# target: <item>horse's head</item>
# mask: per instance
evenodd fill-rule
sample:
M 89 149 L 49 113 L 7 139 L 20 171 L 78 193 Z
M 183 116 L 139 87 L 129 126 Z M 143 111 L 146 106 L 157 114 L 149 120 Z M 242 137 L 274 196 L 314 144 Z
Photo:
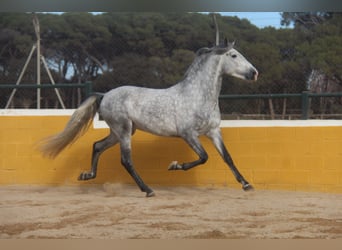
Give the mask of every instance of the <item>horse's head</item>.
M 230 43 L 228 44 L 226 40 L 224 46 L 219 46 L 212 48 L 206 48 L 202 49 L 197 53 L 201 54 L 205 53 L 209 53 L 209 52 L 222 57 L 221 60 L 222 74 L 230 75 L 239 78 L 247 80 L 252 80 L 256 81 L 258 76 L 258 72 L 256 68 L 240 53 L 234 48 L 234 43 Z

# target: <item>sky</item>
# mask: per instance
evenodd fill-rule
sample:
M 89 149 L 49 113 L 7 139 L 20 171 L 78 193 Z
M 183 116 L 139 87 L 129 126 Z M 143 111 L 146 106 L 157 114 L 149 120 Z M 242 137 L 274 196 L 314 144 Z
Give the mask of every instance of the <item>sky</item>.
M 246 19 L 247 19 L 253 24 L 260 28 L 265 28 L 263 27 L 271 26 L 277 28 L 281 28 L 282 26 L 280 25 L 281 17 L 281 13 L 279 12 L 218 12 L 222 15 L 229 16 L 236 16 L 241 19 L 245 18 Z M 102 12 L 92 12 L 94 15 L 104 13 Z M 64 13 L 62 12 L 54 12 L 52 13 L 59 14 Z M 205 12 L 203 13 L 207 13 L 209 12 Z
M 260 28 L 265 28 L 263 27 L 271 26 L 277 28 L 285 28 L 285 26 L 281 26 L 280 22 L 281 20 L 281 13 L 279 12 L 218 12 L 222 15 L 229 16 L 236 16 L 241 19 L 245 18 L 246 19 L 247 19 L 253 24 Z

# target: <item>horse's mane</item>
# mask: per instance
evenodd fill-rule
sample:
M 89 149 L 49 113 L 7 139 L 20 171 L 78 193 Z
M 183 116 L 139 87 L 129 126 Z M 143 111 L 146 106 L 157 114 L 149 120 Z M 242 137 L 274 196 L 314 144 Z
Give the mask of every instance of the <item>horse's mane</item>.
M 184 79 L 185 78 L 194 71 L 197 71 L 200 66 L 212 55 L 220 55 L 228 51 L 233 48 L 234 44 L 233 42 L 232 44 L 228 44 L 228 46 L 217 46 L 210 48 L 207 47 L 201 48 L 196 52 L 196 56 L 194 60 L 187 70 L 184 75 Z
M 201 56 L 201 55 L 209 53 L 214 52 L 214 54 L 218 54 L 219 55 L 224 53 L 228 51 L 234 47 L 235 42 L 231 43 L 226 42 L 222 45 L 215 46 L 211 48 L 205 47 L 199 49 L 196 53 L 197 56 Z
M 208 48 L 203 48 L 196 52 L 196 56 L 194 60 L 187 70 L 184 75 L 185 77 L 189 75 L 189 73 L 193 71 L 198 69 L 200 64 L 201 66 L 205 60 L 206 61 L 209 56 L 209 53 L 203 51 Z

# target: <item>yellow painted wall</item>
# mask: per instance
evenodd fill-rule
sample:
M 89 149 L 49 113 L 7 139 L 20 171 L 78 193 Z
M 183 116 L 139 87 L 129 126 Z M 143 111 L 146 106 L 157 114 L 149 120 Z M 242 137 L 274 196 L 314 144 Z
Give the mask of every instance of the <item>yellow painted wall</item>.
M 342 126 L 318 127 L 273 127 L 239 127 L 221 128 L 225 143 L 240 171 L 251 184 L 257 189 L 273 189 L 315 191 L 342 193 Z M 112 148 L 105 152 L 100 160 L 97 179 L 86 182 L 76 181 L 80 172 L 90 169 L 91 150 L 93 142 L 106 136 L 109 129 L 91 129 L 73 145 L 53 160 L 42 158 L 39 152 L 35 150 L 35 143 L 42 138 L 60 131 L 68 120 L 69 116 L 13 116 L 1 115 L 0 120 L 0 185 L 25 184 L 52 185 L 83 185 L 91 183 L 101 184 L 107 182 L 134 183 L 120 164 L 119 146 Z M 152 187 L 158 185 L 181 185 L 242 187 L 235 180 L 232 174 L 208 139 L 201 139 L 209 155 L 209 159 L 206 164 L 186 172 L 180 171 L 168 171 L 167 168 L 171 161 L 176 160 L 180 162 L 191 161 L 198 158 L 181 139 L 159 137 L 138 131 L 133 138 L 133 160 L 137 170 L 146 183 Z

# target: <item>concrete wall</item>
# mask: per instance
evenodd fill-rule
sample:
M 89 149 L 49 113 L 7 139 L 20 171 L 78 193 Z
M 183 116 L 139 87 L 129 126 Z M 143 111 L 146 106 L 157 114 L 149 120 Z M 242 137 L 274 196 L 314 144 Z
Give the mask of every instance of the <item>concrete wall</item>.
M 342 121 L 222 121 L 222 131 L 225 143 L 240 171 L 251 184 L 257 189 L 264 189 L 316 191 L 342 193 Z M 53 160 L 43 158 L 35 148 L 36 142 L 42 138 L 61 131 L 68 120 L 72 110 L 61 111 L 49 110 L 36 111 L 12 110 L 1 110 L 0 115 L 0 185 L 15 185 L 26 184 L 49 185 L 83 185 L 93 183 L 101 184 L 107 182 L 134 183 L 121 165 L 119 147 L 115 146 L 104 153 L 100 159 L 97 179 L 87 182 L 76 181 L 80 172 L 90 169 L 91 150 L 93 142 L 106 136 L 108 131 L 103 122 L 96 121 L 86 134 L 70 147 L 61 153 L 59 157 Z M 200 138 L 209 155 L 209 159 L 206 164 L 186 172 L 180 171 L 168 171 L 167 168 L 171 161 L 177 160 L 178 162 L 191 161 L 198 158 L 181 139 L 159 137 L 138 131 L 133 138 L 133 160 L 137 170 L 148 185 L 183 185 L 206 186 L 224 186 L 236 188 L 241 188 L 209 140 L 205 138 Z

